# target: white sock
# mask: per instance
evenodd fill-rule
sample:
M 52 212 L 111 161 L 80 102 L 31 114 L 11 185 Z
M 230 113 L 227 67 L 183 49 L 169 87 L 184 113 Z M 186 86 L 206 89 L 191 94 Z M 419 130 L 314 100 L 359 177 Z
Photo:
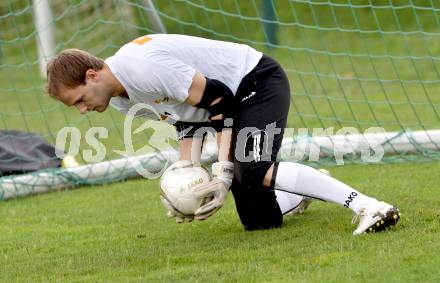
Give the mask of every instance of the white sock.
M 290 192 L 304 196 L 318 199 L 339 204 L 351 209 L 356 213 L 359 213 L 361 209 L 377 201 L 376 199 L 366 196 L 347 185 L 311 167 L 296 163 L 288 162 L 280 162 L 277 170 L 275 182 L 275 189 Z
M 298 206 L 301 201 L 302 201 L 304 197 L 291 193 L 283 191 L 277 190 L 275 190 L 275 192 L 277 199 L 276 199 L 283 215 L 289 212 Z

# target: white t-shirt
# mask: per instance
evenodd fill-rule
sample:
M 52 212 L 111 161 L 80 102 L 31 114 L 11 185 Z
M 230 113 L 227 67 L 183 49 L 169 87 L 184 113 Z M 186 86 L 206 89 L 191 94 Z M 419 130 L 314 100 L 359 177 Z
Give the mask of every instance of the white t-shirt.
M 113 56 L 105 59 L 112 72 L 123 86 L 130 98 L 116 97 L 112 98 L 110 102 L 113 107 L 126 114 L 132 104 L 143 103 L 150 105 L 160 114 L 173 120 L 192 122 L 202 122 L 209 121 L 207 111 L 184 103 L 196 71 L 200 72 L 206 77 L 219 80 L 229 87 L 235 95 L 242 78 L 254 68 L 263 54 L 246 45 L 182 35 L 164 34 L 155 34 L 141 37 L 121 47 Z M 146 109 L 141 115 L 156 119 L 157 117 Z

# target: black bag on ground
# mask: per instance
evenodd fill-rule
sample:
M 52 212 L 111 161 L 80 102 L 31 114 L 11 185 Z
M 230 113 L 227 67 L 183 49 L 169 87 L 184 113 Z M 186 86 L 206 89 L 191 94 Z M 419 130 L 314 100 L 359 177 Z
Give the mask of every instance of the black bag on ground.
M 56 156 L 57 149 L 46 141 L 44 138 L 39 135 L 34 133 L 11 130 L 0 130 L 0 177 L 2 176 L 26 173 L 48 168 L 56 168 L 61 167 L 61 159 Z

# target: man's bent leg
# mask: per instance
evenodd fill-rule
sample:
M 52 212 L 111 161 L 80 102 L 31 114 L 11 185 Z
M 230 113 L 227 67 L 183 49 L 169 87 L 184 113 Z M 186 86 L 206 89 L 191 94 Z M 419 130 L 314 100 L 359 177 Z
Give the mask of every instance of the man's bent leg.
M 257 230 L 274 228 L 278 228 L 282 226 L 283 216 L 273 191 L 261 189 L 249 190 L 243 190 L 242 188 L 238 188 L 237 185 L 241 186 L 233 181 L 232 190 L 236 205 L 236 209 L 245 230 Z

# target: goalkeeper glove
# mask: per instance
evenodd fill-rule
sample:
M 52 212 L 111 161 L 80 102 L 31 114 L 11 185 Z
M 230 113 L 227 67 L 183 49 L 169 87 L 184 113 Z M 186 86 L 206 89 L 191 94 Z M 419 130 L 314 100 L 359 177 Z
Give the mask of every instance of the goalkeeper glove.
M 232 183 L 233 173 L 233 163 L 229 161 L 220 161 L 213 164 L 212 167 L 213 180 L 208 183 L 197 186 L 194 190 L 196 196 L 201 199 L 211 199 L 210 201 L 199 208 L 195 212 L 195 218 L 198 220 L 205 220 L 211 216 L 219 210 L 223 205 L 227 197 L 229 189 Z

